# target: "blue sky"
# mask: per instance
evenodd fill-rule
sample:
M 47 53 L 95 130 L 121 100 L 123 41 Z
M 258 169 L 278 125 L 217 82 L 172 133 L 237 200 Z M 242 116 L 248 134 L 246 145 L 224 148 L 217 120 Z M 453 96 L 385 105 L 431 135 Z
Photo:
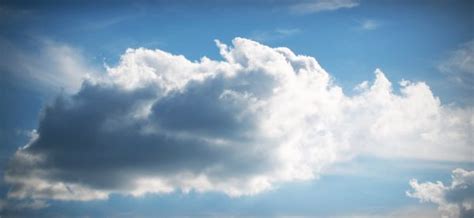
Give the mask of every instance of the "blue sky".
M 462 217 L 474 213 L 471 208 L 462 208 L 462 202 L 473 205 L 473 98 L 474 4 L 470 1 L 394 1 L 310 0 L 304 1 L 158 1 L 82 3 L 78 2 L 36 1 L 5 2 L 0 4 L 0 102 L 0 167 L 3 175 L 0 185 L 0 213 L 7 216 L 126 217 L 134 216 L 199 217 L 274 217 L 291 216 L 314 217 L 430 217 L 435 216 Z M 302 65 L 311 74 L 320 76 L 305 78 L 295 69 L 295 86 L 275 75 L 285 76 L 285 64 Z M 468 196 L 453 202 L 445 196 L 456 195 L 458 180 L 466 183 Z M 282 52 L 275 47 L 288 47 L 298 57 L 286 56 L 286 62 L 270 64 L 266 60 L 280 60 Z M 408 182 L 412 179 L 441 190 L 441 198 Z M 286 157 L 273 147 L 291 150 L 296 145 L 303 158 Z M 141 101 L 151 105 L 151 113 L 138 118 L 128 116 L 143 107 Z M 29 166 L 23 154 L 45 156 L 46 161 Z M 153 188 L 155 183 L 144 183 L 145 188 L 131 185 L 149 177 L 165 183 Z M 218 149 L 213 146 L 221 140 L 230 143 L 229 148 Z M 386 88 L 385 77 L 394 87 L 389 95 L 384 95 Z M 267 87 L 282 90 L 285 94 L 267 94 Z M 204 56 L 216 61 L 215 67 L 199 60 Z M 313 57 L 323 69 L 313 68 L 308 57 Z M 255 185 L 252 179 L 262 179 L 269 187 Z M 203 176 L 212 187 L 203 186 L 197 175 Z M 70 193 L 57 191 L 58 184 L 63 184 Z M 240 152 L 247 149 L 263 149 L 262 153 Z M 228 46 L 227 50 L 216 46 L 216 39 Z M 320 93 L 314 90 L 323 85 L 328 89 Z M 210 170 L 217 166 L 223 166 L 223 172 Z M 87 167 L 98 169 L 88 175 Z M 368 81 L 367 85 L 354 88 L 363 81 Z M 443 181 L 442 186 L 427 182 Z M 220 104 L 226 97 L 233 101 Z M 168 54 L 183 55 L 181 59 Z M 409 80 L 404 86 L 397 82 Z M 146 133 L 133 131 L 142 128 Z

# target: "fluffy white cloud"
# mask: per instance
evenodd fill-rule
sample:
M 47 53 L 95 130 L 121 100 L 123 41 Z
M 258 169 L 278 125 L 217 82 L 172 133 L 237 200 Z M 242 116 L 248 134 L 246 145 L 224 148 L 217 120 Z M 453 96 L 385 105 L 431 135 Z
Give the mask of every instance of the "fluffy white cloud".
M 420 183 L 415 179 L 410 180 L 410 184 L 413 189 L 413 192 L 407 192 L 408 197 L 418 198 L 422 202 L 429 202 L 437 204 L 442 217 L 451 218 L 468 218 L 474 216 L 474 171 L 467 171 L 460 168 L 453 170 L 452 181 L 451 185 L 445 186 L 442 182 L 438 181 L 435 183 L 430 182 Z
M 325 11 L 332 11 L 345 8 L 351 8 L 355 7 L 359 5 L 359 1 L 357 0 L 311 0 L 307 1 L 303 1 L 294 5 L 291 6 L 290 9 L 292 12 L 302 14 L 315 13 Z
M 147 193 L 167 193 L 175 191 L 223 192 L 231 196 L 250 195 L 274 188 L 278 183 L 317 178 L 323 168 L 335 162 L 348 160 L 361 153 L 391 158 L 402 157 L 420 159 L 472 162 L 472 130 L 474 119 L 472 108 L 460 108 L 441 104 L 424 82 L 401 81 L 400 95 L 394 92 L 391 83 L 379 69 L 375 71 L 376 79 L 371 83 L 365 81 L 358 86 L 359 93 L 352 96 L 345 95 L 341 87 L 333 84 L 331 77 L 314 58 L 295 54 L 287 48 L 271 48 L 247 39 L 235 38 L 231 47 L 216 41 L 224 60 L 218 61 L 204 57 L 198 61 L 191 61 L 180 55 L 174 55 L 160 50 L 128 49 L 117 66 L 108 67 L 106 77 L 85 82 L 79 92 L 69 97 L 62 97 L 45 109 L 35 138 L 15 154 L 6 172 L 5 180 L 12 185 L 8 197 L 17 198 L 72 200 L 106 199 L 111 192 L 140 196 Z

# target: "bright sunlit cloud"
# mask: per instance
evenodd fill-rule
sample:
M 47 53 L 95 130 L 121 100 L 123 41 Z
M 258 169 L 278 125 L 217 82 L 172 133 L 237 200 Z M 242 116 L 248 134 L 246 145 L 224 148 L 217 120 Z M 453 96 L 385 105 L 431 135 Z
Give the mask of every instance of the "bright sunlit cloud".
M 473 35 L 472 1 L 463 0 L 420 3 L 408 1 L 316 0 L 187 0 L 119 1 L 30 1 L 3 0 L 0 4 L 0 197 L 0 217 L 248 217 L 384 217 L 457 218 L 472 217 L 472 174 L 474 167 Z
M 62 96 L 45 109 L 35 138 L 16 153 L 7 170 L 5 179 L 12 187 L 8 195 L 13 198 L 80 200 L 106 199 L 112 193 L 139 196 L 149 193 L 168 193 L 176 191 L 223 192 L 230 196 L 253 195 L 275 188 L 277 184 L 318 178 L 322 169 L 336 162 L 345 161 L 362 154 L 386 158 L 411 158 L 425 160 L 458 161 L 473 162 L 469 138 L 473 125 L 473 109 L 441 104 L 424 82 L 401 81 L 400 95 L 395 93 L 390 82 L 381 70 L 376 69 L 374 82 L 363 82 L 358 87 L 359 93 L 348 97 L 340 87 L 334 84 L 331 77 L 313 57 L 294 54 L 289 48 L 272 48 L 244 38 L 235 38 L 230 46 L 217 41 L 223 61 L 216 61 L 205 57 L 193 62 L 180 55 L 174 55 L 161 50 L 129 49 L 122 56 L 118 65 L 107 67 L 107 77 L 86 81 L 79 92 L 71 96 Z

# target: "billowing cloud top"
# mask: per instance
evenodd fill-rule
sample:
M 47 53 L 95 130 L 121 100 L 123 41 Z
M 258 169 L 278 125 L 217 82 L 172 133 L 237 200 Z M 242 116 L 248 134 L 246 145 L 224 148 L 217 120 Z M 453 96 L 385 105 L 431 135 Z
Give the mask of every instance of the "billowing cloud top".
M 80 91 L 71 96 L 62 96 L 44 110 L 36 134 L 27 145 L 18 150 L 10 163 L 4 179 L 12 185 L 9 197 L 18 198 L 73 200 L 106 199 L 111 192 L 138 196 L 148 193 L 167 193 L 175 191 L 219 191 L 232 196 L 249 195 L 273 188 L 276 184 L 297 180 L 307 180 L 317 177 L 324 167 L 334 162 L 347 160 L 361 153 L 391 158 L 397 157 L 472 162 L 472 140 L 470 136 L 474 122 L 473 110 L 441 104 L 425 83 L 401 82 L 400 95 L 393 92 L 391 83 L 380 70 L 375 70 L 376 80 L 370 84 L 366 81 L 357 86 L 357 94 L 348 97 L 339 86 L 333 84 L 331 77 L 314 58 L 295 54 L 287 48 L 272 48 L 244 38 L 235 38 L 230 47 L 217 41 L 223 60 L 219 61 L 204 57 L 199 61 L 191 61 L 180 55 L 173 55 L 162 50 L 128 49 L 117 66 L 107 67 L 107 76 L 85 80 Z

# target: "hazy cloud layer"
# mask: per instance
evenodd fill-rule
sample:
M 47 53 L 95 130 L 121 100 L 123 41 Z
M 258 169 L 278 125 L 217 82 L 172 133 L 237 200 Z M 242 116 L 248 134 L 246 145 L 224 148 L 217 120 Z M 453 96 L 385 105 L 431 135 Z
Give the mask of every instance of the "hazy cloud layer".
M 453 218 L 469 218 L 474 217 L 474 171 L 467 171 L 463 169 L 455 169 L 452 173 L 452 180 L 451 185 L 445 186 L 442 182 L 438 181 L 435 183 L 431 182 L 419 183 L 416 179 L 412 179 L 410 182 L 411 187 L 413 188 L 413 192 L 407 192 L 407 196 L 420 199 L 420 202 L 430 202 L 438 205 L 438 209 L 442 216 L 442 217 Z
M 193 62 L 180 55 L 173 55 L 162 50 L 128 49 L 116 66 L 107 67 L 107 75 L 102 78 L 92 78 L 83 83 L 80 91 L 71 96 L 61 96 L 44 110 L 36 133 L 29 143 L 17 151 L 7 169 L 5 179 L 12 187 L 8 196 L 14 198 L 73 200 L 106 199 L 111 192 L 138 196 L 148 193 L 167 193 L 175 191 L 223 192 L 231 196 L 249 195 L 268 190 L 283 182 L 312 179 L 318 176 L 322 168 L 334 162 L 347 160 L 361 153 L 383 157 L 472 162 L 472 128 L 474 121 L 472 108 L 459 108 L 441 104 L 424 82 L 401 81 L 400 95 L 395 93 L 390 82 L 380 70 L 376 70 L 374 82 L 362 82 L 357 88 L 358 94 L 351 96 L 345 95 L 342 88 L 332 83 L 331 77 L 312 57 L 296 55 L 287 48 L 271 48 L 243 38 L 235 38 L 231 47 L 217 41 L 223 60 L 219 61 L 206 58 Z

